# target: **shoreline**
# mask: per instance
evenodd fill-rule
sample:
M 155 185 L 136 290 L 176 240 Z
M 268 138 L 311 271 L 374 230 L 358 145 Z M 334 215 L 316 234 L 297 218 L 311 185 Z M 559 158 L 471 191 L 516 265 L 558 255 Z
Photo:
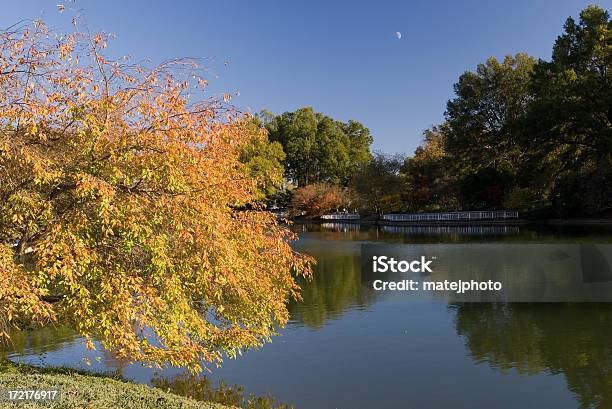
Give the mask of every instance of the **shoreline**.
M 497 225 L 516 226 L 537 225 L 560 226 L 608 226 L 612 227 L 612 219 L 518 219 L 496 220 L 445 221 L 389 221 L 369 218 L 369 217 L 359 219 L 339 219 L 329 220 L 318 218 L 309 219 L 303 218 L 299 218 L 288 220 L 291 224 L 295 225 L 337 223 L 366 225 L 387 226 L 493 226 Z
M 163 390 L 159 388 L 123 379 L 116 375 L 108 373 L 98 373 L 65 367 L 39 367 L 22 363 L 17 363 L 5 359 L 0 361 L 0 387 L 6 391 L 10 389 L 21 390 L 34 390 L 57 391 L 57 401 L 36 402 L 19 400 L 9 401 L 3 395 L 1 402 L 3 408 L 45 407 L 72 408 L 86 407 L 93 409 L 111 409 L 118 408 L 131 409 L 154 408 L 179 409 L 230 409 L 235 407 L 213 402 L 192 399 Z

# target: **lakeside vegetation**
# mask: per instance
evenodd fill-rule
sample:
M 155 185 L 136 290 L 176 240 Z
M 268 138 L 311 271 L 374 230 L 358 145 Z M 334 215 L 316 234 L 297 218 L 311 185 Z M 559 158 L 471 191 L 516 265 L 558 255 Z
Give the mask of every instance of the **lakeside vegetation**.
M 40 403 L 32 402 L 2 402 L 2 408 L 30 408 L 51 407 L 59 409 L 74 409 L 87 407 L 93 409 L 112 409 L 116 408 L 133 409 L 139 408 L 188 409 L 227 409 L 236 406 L 230 406 L 188 398 L 164 391 L 164 390 L 126 381 L 111 375 L 93 374 L 67 368 L 39 368 L 0 360 L 0 386 L 3 390 L 18 389 L 59 390 L 61 398 L 55 402 Z
M 364 213 L 513 209 L 532 217 L 610 217 L 612 209 L 612 24 L 608 11 L 598 6 L 589 6 L 581 12 L 578 21 L 568 17 L 561 34 L 553 45 L 551 61 L 539 60 L 523 53 L 505 57 L 501 62 L 493 56 L 477 66 L 476 71 L 466 71 L 453 86 L 456 97 L 448 101 L 444 122 L 424 132 L 424 140 L 411 157 L 393 156 L 368 150 L 372 139 L 368 129 L 355 120 L 343 124 L 307 107 L 275 116 L 265 112 L 257 119 L 259 126 L 266 130 L 271 144 L 281 144 L 287 158 L 276 163 L 276 173 L 283 164 L 285 177 L 291 184 L 288 189 L 286 181 L 280 195 L 269 194 L 267 203 L 290 207 L 293 215 L 317 216 L 327 212 L 346 209 Z
M 59 390 L 59 399 L 51 402 L 3 402 L 3 408 L 23 408 L 52 407 L 60 409 L 70 409 L 74 408 L 109 409 L 122 408 L 129 409 L 142 408 L 223 409 L 233 408 L 254 409 L 292 409 L 293 406 L 278 402 L 274 397 L 269 395 L 261 396 L 246 393 L 241 385 L 230 385 L 221 380 L 216 388 L 207 377 L 184 372 L 170 378 L 154 377 L 151 381 L 151 386 L 136 383 L 122 378 L 118 373 L 98 373 L 71 368 L 50 366 L 40 367 L 0 359 L 0 386 L 3 390 L 16 389 Z

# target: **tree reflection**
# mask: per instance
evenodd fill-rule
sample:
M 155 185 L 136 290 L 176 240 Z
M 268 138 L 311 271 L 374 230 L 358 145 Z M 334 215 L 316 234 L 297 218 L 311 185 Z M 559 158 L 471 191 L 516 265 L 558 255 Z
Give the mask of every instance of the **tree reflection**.
M 78 338 L 74 331 L 62 326 L 52 327 L 54 326 L 47 326 L 30 330 L 12 331 L 10 339 L 7 343 L 0 345 L 0 355 L 4 358 L 12 354 L 17 354 L 22 355 L 30 353 L 42 354 L 58 350 L 64 347 L 66 343 L 73 342 Z
M 324 322 L 328 319 L 340 316 L 345 310 L 357 308 L 364 308 L 374 300 L 374 292 L 368 287 L 362 286 L 361 265 L 359 251 L 352 248 L 343 248 L 335 244 L 334 246 L 308 246 L 308 253 L 314 256 L 317 260 L 313 277 L 310 281 L 297 279 L 302 289 L 302 301 L 298 302 L 292 301 L 289 306 L 292 319 L 314 328 L 319 328 L 323 326 Z
M 487 362 L 492 366 L 504 371 L 514 368 L 520 373 L 527 374 L 546 372 L 554 374 L 561 373 L 565 376 L 569 389 L 577 395 L 581 408 L 612 408 L 612 322 L 612 304 L 516 304 L 457 304 L 450 307 L 456 310 L 456 328 L 459 335 L 465 337 L 466 344 L 474 360 Z
M 243 386 L 237 385 L 229 386 L 221 380 L 218 386 L 214 387 L 211 381 L 204 376 L 194 375 L 184 371 L 183 373 L 169 378 L 163 377 L 154 377 L 150 383 L 157 388 L 196 400 L 201 401 L 220 403 L 225 405 L 247 409 L 290 409 L 294 407 L 283 403 L 278 403 L 275 398 L 269 395 L 263 396 L 249 395 L 245 394 Z

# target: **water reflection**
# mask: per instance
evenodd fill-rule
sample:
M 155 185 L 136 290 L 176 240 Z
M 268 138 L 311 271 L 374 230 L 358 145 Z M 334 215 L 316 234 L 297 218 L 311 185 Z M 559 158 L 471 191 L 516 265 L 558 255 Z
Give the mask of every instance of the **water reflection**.
M 1 345 L 0 352 L 0 357 L 5 358 L 14 355 L 18 355 L 39 354 L 43 356 L 47 353 L 59 350 L 67 344 L 78 342 L 78 338 L 72 329 L 60 326 L 48 326 L 27 331 L 12 331 L 10 339 L 6 344 Z
M 397 234 L 403 234 L 420 236 L 421 235 L 426 236 L 430 235 L 445 236 L 482 236 L 505 235 L 515 235 L 520 233 L 520 226 L 496 225 L 457 226 L 402 226 L 386 225 L 381 227 L 382 231 Z
M 289 402 L 298 408 L 499 407 L 607 408 L 612 403 L 612 304 L 449 304 L 440 297 L 412 303 L 405 295 L 372 292 L 370 278 L 362 273 L 360 253 L 362 243 L 401 245 L 422 254 L 418 244 L 436 243 L 437 250 L 459 246 L 453 243 L 466 242 L 476 250 L 486 248 L 472 243 L 484 242 L 497 252 L 496 262 L 509 266 L 507 274 L 517 281 L 522 275 L 520 266 L 536 260 L 536 255 L 511 251 L 514 242 L 555 243 L 581 243 L 580 258 L 597 261 L 600 254 L 582 243 L 611 243 L 612 236 L 608 230 L 586 229 L 531 228 L 518 225 L 519 230 L 491 231 L 389 229 L 358 225 L 342 226 L 295 226 L 301 237 L 294 248 L 312 254 L 318 261 L 313 281 L 301 281 L 303 301 L 290 303 L 291 322 L 271 343 L 236 360 L 229 360 L 206 377 L 193 377 L 173 367 L 160 372 L 116 360 L 108 352 L 96 351 L 100 361 L 92 360 L 91 370 L 110 370 L 122 372 L 125 378 L 147 383 L 198 399 L 213 400 L 255 408 L 287 407 L 277 402 Z M 11 351 L 3 350 L 10 358 L 40 365 L 79 365 L 86 350 L 70 330 L 46 328 L 14 335 Z M 446 264 L 438 258 L 437 279 L 450 278 L 468 268 L 486 273 L 491 268 L 481 268 L 467 259 L 467 254 L 453 254 Z M 550 263 L 561 263 L 573 254 L 566 251 L 553 251 L 542 255 Z M 590 275 L 584 281 L 601 281 L 604 276 Z M 577 264 L 581 269 L 591 271 L 591 265 Z
M 302 302 L 291 301 L 289 305 L 289 309 L 293 323 L 302 324 L 314 328 L 321 328 L 327 319 L 338 318 L 345 310 L 365 308 L 374 301 L 375 294 L 371 287 L 362 285 L 361 262 L 359 246 L 348 241 L 339 245 L 332 246 L 309 243 L 306 250 L 317 260 L 313 277 L 311 280 L 298 279 L 302 296 Z
M 581 408 L 612 408 L 612 304 L 462 304 L 449 306 L 456 314 L 455 322 L 458 334 L 464 338 L 470 354 L 475 361 L 484 362 L 504 372 L 514 369 L 523 374 L 534 374 L 543 372 L 553 374 L 563 373 L 569 389 L 576 394 Z
M 360 231 L 361 227 L 360 224 L 356 223 L 329 222 L 321 223 L 321 231 L 332 231 L 343 232 L 356 231 Z
M 565 225 L 505 225 L 501 224 L 479 225 L 457 225 L 453 226 L 435 225 L 382 225 L 335 222 L 328 222 L 319 224 L 312 223 L 292 225 L 290 229 L 302 235 L 308 235 L 316 232 L 317 239 L 328 240 L 345 240 L 382 241 L 392 243 L 444 243 L 493 241 L 542 242 L 590 242 L 607 243 L 612 242 L 612 226 L 606 224 L 585 226 Z
M 260 396 L 245 393 L 243 386 L 237 385 L 228 385 L 222 380 L 216 388 L 211 381 L 206 377 L 193 375 L 187 372 L 182 373 L 171 377 L 154 377 L 150 383 L 157 388 L 196 400 L 223 404 L 229 406 L 247 409 L 292 409 L 293 406 L 278 402 L 272 395 Z

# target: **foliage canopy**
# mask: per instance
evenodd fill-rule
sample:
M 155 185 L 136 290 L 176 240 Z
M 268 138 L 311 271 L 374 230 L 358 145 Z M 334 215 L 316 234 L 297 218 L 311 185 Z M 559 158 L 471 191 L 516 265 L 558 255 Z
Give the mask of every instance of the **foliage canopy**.
M 341 122 L 320 113 L 316 113 L 311 107 L 305 107 L 292 112 L 286 112 L 278 116 L 264 115 L 269 133 L 270 140 L 281 143 L 286 154 L 286 175 L 301 187 L 310 184 L 320 182 L 345 185 L 359 166 L 368 162 L 371 157 L 369 147 L 373 140 L 368 129 L 358 122 L 350 120 L 346 123 Z
M 224 354 L 234 355 L 242 348 L 258 346 L 274 334 L 274 326 L 288 322 L 287 298 L 300 296 L 291 272 L 309 274 L 309 259 L 292 251 L 287 240 L 293 237 L 271 214 L 258 210 L 243 211 L 257 199 L 257 182 L 239 158 L 242 149 L 252 136 L 244 118 L 214 98 L 192 103 L 188 94 L 201 92 L 206 83 L 190 60 L 174 60 L 150 71 L 124 60 L 113 61 L 104 56 L 108 36 L 75 33 L 59 37 L 51 34 L 41 22 L 0 33 L 0 335 L 7 337 L 10 328 L 58 321 L 69 325 L 85 337 L 92 348 L 94 338 L 119 357 L 150 362 L 155 365 L 173 364 L 200 371 L 202 362 L 219 362 Z
M 290 201 L 290 208 L 292 215 L 297 216 L 303 215 L 307 217 L 315 217 L 320 216 L 326 213 L 341 210 L 341 208 L 349 208 L 354 201 L 354 194 L 350 189 L 324 183 L 315 183 L 296 189 Z
M 455 97 L 448 102 L 443 125 L 426 132 L 425 144 L 407 162 L 404 170 L 407 180 L 406 207 L 417 210 L 442 209 L 489 209 L 507 206 L 542 217 L 607 215 L 612 209 L 612 118 L 609 110 L 612 104 L 612 22 L 607 11 L 597 6 L 589 6 L 582 11 L 578 23 L 571 17 L 566 20 L 564 31 L 554 43 L 551 61 L 536 60 L 522 53 L 505 57 L 503 62 L 491 57 L 472 72 L 463 73 L 454 87 Z

